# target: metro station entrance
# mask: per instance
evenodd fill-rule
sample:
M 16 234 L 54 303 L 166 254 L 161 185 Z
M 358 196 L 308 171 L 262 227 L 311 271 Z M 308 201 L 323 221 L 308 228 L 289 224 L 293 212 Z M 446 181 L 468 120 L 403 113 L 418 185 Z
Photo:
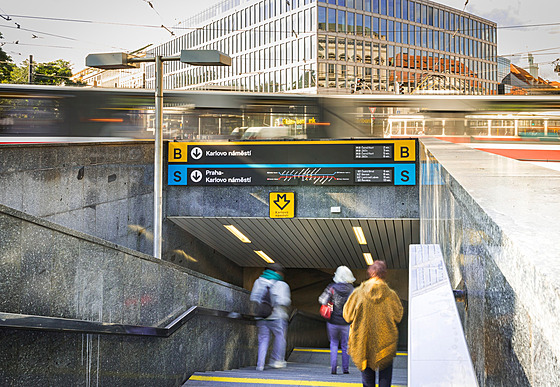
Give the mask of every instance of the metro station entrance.
M 267 263 L 276 262 L 287 268 L 287 281 L 291 286 L 294 305 L 300 310 L 318 314 L 317 296 L 332 279 L 332 274 L 339 265 L 346 265 L 356 274 L 356 286 L 367 278 L 366 267 L 375 260 L 385 260 L 389 270 L 388 281 L 406 304 L 408 291 L 408 245 L 419 242 L 418 142 L 414 139 L 384 139 L 380 140 L 309 140 L 214 142 L 170 142 L 168 148 L 166 218 L 242 268 L 244 286 L 248 291 Z

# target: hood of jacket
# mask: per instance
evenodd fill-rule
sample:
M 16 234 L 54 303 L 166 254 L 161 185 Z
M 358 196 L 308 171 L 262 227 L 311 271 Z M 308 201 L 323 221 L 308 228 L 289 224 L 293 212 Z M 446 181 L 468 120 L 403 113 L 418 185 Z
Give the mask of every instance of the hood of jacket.
M 380 303 L 390 295 L 391 290 L 384 280 L 376 278 L 371 278 L 363 283 L 361 285 L 364 296 L 369 299 L 374 303 Z

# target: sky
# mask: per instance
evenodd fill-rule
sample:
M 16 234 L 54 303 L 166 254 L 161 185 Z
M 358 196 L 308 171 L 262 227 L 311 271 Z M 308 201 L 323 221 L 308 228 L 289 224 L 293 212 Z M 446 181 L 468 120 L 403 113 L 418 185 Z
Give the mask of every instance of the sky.
M 0 41 L 4 49 L 18 65 L 32 54 L 35 62 L 46 62 L 62 58 L 70 62 L 75 72 L 85 68 L 85 57 L 90 53 L 123 51 L 128 52 L 139 49 L 149 44 L 157 45 L 173 38 L 167 28 L 179 36 L 185 31 L 172 28 L 183 20 L 219 2 L 221 0 L 98 0 L 91 2 L 76 0 L 5 0 L 0 2 L 0 31 L 4 37 Z M 539 67 L 539 76 L 552 81 L 560 81 L 560 75 L 553 71 L 553 62 L 560 57 L 560 3 L 549 0 L 442 0 L 438 2 L 485 18 L 498 23 L 498 54 L 505 56 L 521 67 L 528 68 L 527 55 L 530 51 Z

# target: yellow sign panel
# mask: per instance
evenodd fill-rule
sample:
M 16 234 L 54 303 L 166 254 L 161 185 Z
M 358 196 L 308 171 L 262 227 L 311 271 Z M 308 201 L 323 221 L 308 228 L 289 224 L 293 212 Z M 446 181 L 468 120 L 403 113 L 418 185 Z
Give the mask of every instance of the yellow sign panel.
M 187 152 L 187 142 L 169 142 L 168 155 L 168 162 L 187 162 L 188 155 Z
M 295 215 L 295 192 L 271 192 L 269 195 L 269 212 L 270 218 L 293 218 Z
M 394 161 L 406 161 L 415 162 L 416 158 L 416 144 L 415 140 L 395 140 L 394 143 Z

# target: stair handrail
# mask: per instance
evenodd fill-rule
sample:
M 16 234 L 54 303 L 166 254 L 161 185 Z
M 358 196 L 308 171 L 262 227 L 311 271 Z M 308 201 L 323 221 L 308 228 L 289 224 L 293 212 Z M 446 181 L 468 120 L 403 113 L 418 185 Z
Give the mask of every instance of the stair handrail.
M 190 307 L 175 317 L 170 322 L 163 326 L 151 326 L 133 325 L 85 320 L 48 316 L 33 315 L 4 312 L 0 312 L 0 328 L 24 330 L 32 330 L 58 332 L 68 332 L 92 334 L 101 334 L 133 336 L 169 337 L 187 322 L 197 315 L 201 315 L 238 320 L 250 323 L 255 323 L 258 319 L 255 315 L 244 314 L 203 307 L 195 305 Z M 293 308 L 287 323 L 291 323 L 294 317 L 299 314 L 310 318 L 321 319 L 316 315 Z
M 135 336 L 169 337 L 188 321 L 197 315 L 201 315 L 227 318 L 249 322 L 255 322 L 256 320 L 254 316 L 208 308 L 199 306 L 192 306 L 181 313 L 164 326 L 152 326 L 132 325 L 56 317 L 0 312 L 0 328 L 27 330 L 31 330 L 96 334 L 107 334 Z

